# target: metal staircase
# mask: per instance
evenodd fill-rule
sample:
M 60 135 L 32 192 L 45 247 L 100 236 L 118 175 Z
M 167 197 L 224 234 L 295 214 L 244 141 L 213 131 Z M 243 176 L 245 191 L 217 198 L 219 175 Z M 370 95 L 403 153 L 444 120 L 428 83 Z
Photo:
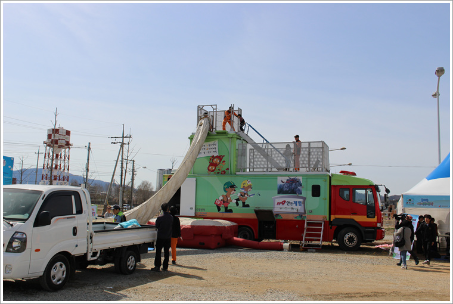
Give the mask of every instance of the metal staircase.
M 300 250 L 307 249 L 321 249 L 322 245 L 323 232 L 324 228 L 324 220 L 315 220 L 306 218 L 305 225 L 302 241 L 300 245 Z
M 247 134 L 243 132 L 238 132 L 236 133 L 240 136 L 249 144 L 260 154 L 275 168 L 278 170 L 282 170 L 285 168 L 275 160 L 272 156 L 267 153 L 265 149 L 264 149 L 257 143 Z M 264 140 L 270 144 L 267 140 L 250 125 L 247 125 L 250 127 L 261 136 Z M 272 144 L 271 145 L 277 152 L 281 154 Z

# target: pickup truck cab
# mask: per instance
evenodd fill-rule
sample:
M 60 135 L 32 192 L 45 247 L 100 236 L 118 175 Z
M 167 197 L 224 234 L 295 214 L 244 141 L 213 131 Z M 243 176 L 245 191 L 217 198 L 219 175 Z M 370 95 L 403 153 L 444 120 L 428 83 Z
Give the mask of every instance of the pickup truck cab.
M 131 274 L 135 271 L 136 263 L 141 261 L 140 254 L 148 252 L 148 247 L 152 247 L 157 237 L 157 227 L 150 225 L 144 225 L 132 228 L 120 228 L 117 223 L 109 222 L 93 222 L 89 192 L 85 188 L 68 186 L 24 185 L 9 185 L 3 187 L 3 279 L 17 279 L 40 278 L 41 287 L 51 291 L 60 290 L 66 283 L 71 275 L 75 274 L 75 269 L 85 269 L 89 264 L 103 265 L 110 263 L 114 263 L 116 271 L 123 274 Z

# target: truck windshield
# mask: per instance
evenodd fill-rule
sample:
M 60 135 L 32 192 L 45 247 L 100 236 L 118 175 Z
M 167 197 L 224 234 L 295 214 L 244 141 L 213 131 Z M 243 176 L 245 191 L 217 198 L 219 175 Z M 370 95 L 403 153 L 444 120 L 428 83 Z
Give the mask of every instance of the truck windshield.
M 29 217 L 33 210 L 38 200 L 42 194 L 42 191 L 32 190 L 17 189 L 13 189 L 3 188 L 3 218 L 9 220 L 26 221 Z

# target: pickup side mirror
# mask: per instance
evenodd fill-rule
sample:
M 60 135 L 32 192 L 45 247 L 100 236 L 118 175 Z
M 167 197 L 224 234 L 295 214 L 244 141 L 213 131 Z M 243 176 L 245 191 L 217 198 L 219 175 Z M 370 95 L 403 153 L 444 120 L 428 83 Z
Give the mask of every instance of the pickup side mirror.
M 46 226 L 51 224 L 51 217 L 49 211 L 43 211 L 38 215 L 37 220 L 35 226 L 36 227 L 42 226 Z

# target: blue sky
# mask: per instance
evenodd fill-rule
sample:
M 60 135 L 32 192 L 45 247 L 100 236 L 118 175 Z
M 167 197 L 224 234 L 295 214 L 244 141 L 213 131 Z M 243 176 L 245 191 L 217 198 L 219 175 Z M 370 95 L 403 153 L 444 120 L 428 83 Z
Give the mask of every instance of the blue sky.
M 36 153 L 54 119 L 54 111 L 58 108 L 58 124 L 72 131 L 71 174 L 82 175 L 86 161 L 86 146 L 90 141 L 93 151 L 90 161 L 91 177 L 110 181 L 119 146 L 111 144 L 113 136 L 121 136 L 122 124 L 133 137 L 131 147 L 138 167 L 136 185 L 146 179 L 155 185 L 157 169 L 171 167 L 170 158 L 175 157 L 180 161 L 189 147 L 188 137 L 196 128 L 196 105 L 217 104 L 221 110 L 232 104 L 242 109 L 245 119 L 271 142 L 293 141 L 293 134 L 300 134 L 302 142 L 324 140 L 331 149 L 346 147 L 345 151 L 333 151 L 329 157 L 332 164 L 354 163 L 352 167 L 332 167 L 332 172 L 350 170 L 379 184 L 386 184 L 395 195 L 408 190 L 431 172 L 438 165 L 436 99 L 431 97 L 437 86 L 436 67 L 443 66 L 447 72 L 440 78 L 441 140 L 442 161 L 451 150 L 451 7 L 449 3 L 112 3 L 3 3 L 2 8 L 2 129 L 2 155 L 15 157 L 17 170 L 20 158 L 24 158 L 24 167 L 36 167 Z

